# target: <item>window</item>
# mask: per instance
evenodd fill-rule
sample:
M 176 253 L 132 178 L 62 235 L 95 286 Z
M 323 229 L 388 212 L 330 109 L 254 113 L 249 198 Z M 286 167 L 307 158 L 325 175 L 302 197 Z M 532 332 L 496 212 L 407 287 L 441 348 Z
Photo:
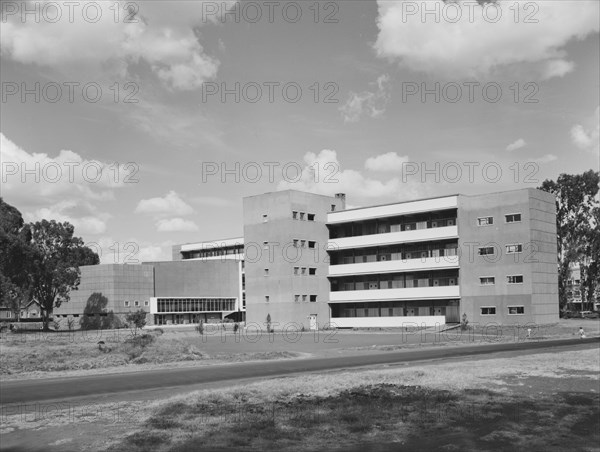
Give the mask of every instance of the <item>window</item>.
M 307 295 L 302 295 L 302 301 L 305 302 L 307 301 Z
M 297 275 L 299 274 L 299 271 L 300 267 L 294 267 L 294 273 L 292 274 Z
M 147 300 L 144 301 L 144 306 L 149 306 L 149 301 Z
M 508 314 L 511 315 L 520 315 L 524 314 L 524 306 L 508 306 Z
M 480 284 L 483 285 L 494 285 L 495 283 L 495 277 L 480 277 Z
M 316 268 L 309 268 L 309 275 L 316 275 Z
M 130 305 L 130 301 L 124 301 L 124 305 L 125 307 L 129 307 Z
M 331 205 L 331 210 L 332 212 L 336 210 L 336 205 L 334 204 Z
M 268 222 L 268 216 L 267 214 L 263 214 L 262 216 L 263 220 L 263 224 L 264 223 Z
M 317 295 L 310 295 L 310 302 L 316 302 L 317 300 Z
M 477 225 L 479 226 L 483 226 L 492 225 L 493 223 L 493 217 L 479 217 L 477 220 Z
M 496 307 L 481 307 L 481 315 L 495 315 L 496 313 Z
M 308 241 L 308 248 L 310 248 L 314 249 L 316 245 L 316 242 L 314 241 Z
M 506 245 L 506 253 L 509 254 L 522 253 L 523 249 L 522 250 L 523 246 L 522 244 L 508 244 L 510 245 Z
M 516 213 L 514 214 L 509 214 L 505 215 L 505 219 L 506 223 L 514 223 L 521 222 L 521 215 L 520 213 Z
M 292 211 L 292 217 L 294 220 L 298 219 L 298 212 L 296 211 Z
M 269 270 L 270 269 L 266 268 L 264 270 L 264 276 L 268 276 L 269 274 Z
M 308 221 L 315 221 L 315 214 L 313 214 L 309 213 L 308 215 L 307 213 L 307 217 Z
M 270 300 L 270 296 L 266 295 L 265 296 L 265 302 L 269 302 Z
M 299 240 L 297 239 L 293 239 L 293 246 L 296 248 L 298 248 L 298 244 Z
M 510 284 L 522 284 L 523 282 L 523 275 L 510 275 L 508 276 L 507 277 L 507 283 Z
M 135 300 L 134 302 L 134 306 L 138 307 L 140 305 L 138 300 Z
M 479 247 L 478 254 L 481 256 L 490 255 L 494 255 L 495 253 L 494 247 Z
M 305 218 L 305 214 L 304 212 L 300 212 L 299 217 L 300 220 L 304 220 Z
M 306 271 L 307 269 L 306 267 L 302 267 L 301 269 L 301 273 L 302 275 L 306 275 Z
M 306 248 L 306 240 L 300 240 L 300 247 L 302 248 Z
M 268 249 L 269 248 L 268 243 L 268 241 L 263 241 L 263 247 L 264 249 Z
M 294 295 L 294 300 L 295 302 L 299 302 L 300 300 L 300 295 Z

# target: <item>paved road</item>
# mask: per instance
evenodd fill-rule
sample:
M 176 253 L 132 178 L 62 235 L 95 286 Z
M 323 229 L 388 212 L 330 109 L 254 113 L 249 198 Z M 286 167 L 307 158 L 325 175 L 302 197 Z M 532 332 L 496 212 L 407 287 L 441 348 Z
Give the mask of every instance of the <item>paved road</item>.
M 95 396 L 161 388 L 177 387 L 253 378 L 272 377 L 302 372 L 314 372 L 386 364 L 393 364 L 416 361 L 480 355 L 511 351 L 515 352 L 534 350 L 545 351 L 566 346 L 581 345 L 588 347 L 597 347 L 600 342 L 600 338 L 555 340 L 534 342 L 508 343 L 470 346 L 447 347 L 424 350 L 416 350 L 327 358 L 317 358 L 256 362 L 174 369 L 165 369 L 142 372 L 31 380 L 19 380 L 3 382 L 0 386 L 0 404 L 28 403 L 52 400 L 62 400 L 76 397 Z

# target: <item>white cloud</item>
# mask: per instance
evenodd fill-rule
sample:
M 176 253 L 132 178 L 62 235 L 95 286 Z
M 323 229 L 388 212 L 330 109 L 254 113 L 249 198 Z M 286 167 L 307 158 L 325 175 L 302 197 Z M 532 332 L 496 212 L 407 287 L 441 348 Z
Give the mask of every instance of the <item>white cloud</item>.
M 171 260 L 172 254 L 171 247 L 176 243 L 170 240 L 156 243 L 130 238 L 120 241 L 116 240 L 110 236 L 101 236 L 95 241 L 89 241 L 85 244 L 99 254 L 101 264 L 115 264 L 120 263 L 137 264 L 150 261 L 160 261 Z
M 598 1 L 579 1 L 576 5 L 570 1 L 560 0 L 548 2 L 504 1 L 486 3 L 484 7 L 471 1 L 442 2 L 441 0 L 424 2 L 378 0 L 379 12 L 377 22 L 379 33 L 374 46 L 378 56 L 394 61 L 414 71 L 424 72 L 439 77 L 485 77 L 504 67 L 518 70 L 519 65 L 530 65 L 541 79 L 560 77 L 573 70 L 574 66 L 567 58 L 565 46 L 571 39 L 582 39 L 589 34 L 598 32 L 600 27 L 598 20 L 599 10 Z M 428 11 L 440 11 L 423 17 L 426 6 Z M 497 22 L 493 22 L 498 11 L 502 14 Z M 519 11 L 518 21 L 515 17 L 515 10 Z
M 365 167 L 367 170 L 383 172 L 390 172 L 401 171 L 403 164 L 409 161 L 408 156 L 400 156 L 395 152 L 389 152 L 377 156 L 368 158 L 365 162 Z
M 192 221 L 179 218 L 174 218 L 170 219 L 163 219 L 158 221 L 156 225 L 158 232 L 193 232 L 198 230 L 198 226 Z
M 89 234 L 101 234 L 105 232 L 107 227 L 107 221 L 111 216 L 107 213 L 97 212 L 94 206 L 90 204 L 83 204 L 77 201 L 62 201 L 49 206 L 37 209 L 31 212 L 27 211 L 23 213 L 25 221 L 30 222 L 41 221 L 42 219 L 51 220 L 55 220 L 59 222 L 70 222 L 75 228 L 76 235 Z
M 73 76 L 89 75 L 104 72 L 132 77 L 138 62 L 144 61 L 156 76 L 172 89 L 189 90 L 198 88 L 203 82 L 216 76 L 219 62 L 205 53 L 194 28 L 203 25 L 202 2 L 118 2 L 95 2 L 100 8 L 101 18 L 95 22 L 96 11 L 94 7 L 87 9 L 87 20 L 83 10 L 88 1 L 74 6 L 72 18 L 69 17 L 69 6 L 64 2 L 17 2 L 21 8 L 33 9 L 35 4 L 41 5 L 41 20 L 36 21 L 32 14 L 27 21 L 22 21 L 20 11 L 13 15 L 8 15 L 6 23 L 2 23 L 0 39 L 2 55 L 24 64 L 34 64 L 54 68 Z M 140 10 L 131 21 L 124 20 L 128 14 L 124 8 L 127 3 Z M 62 16 L 54 24 L 46 18 L 55 16 L 57 5 L 62 12 Z M 46 3 L 52 3 L 56 6 L 44 7 Z M 119 17 L 114 16 L 118 10 Z
M 372 202 L 373 198 L 379 201 L 405 199 L 421 195 L 413 184 L 402 183 L 400 178 L 396 177 L 383 181 L 366 177 L 359 171 L 348 169 L 342 169 L 335 150 L 324 150 L 317 154 L 309 152 L 304 155 L 304 165 L 299 180 L 283 180 L 278 185 L 278 190 L 293 189 L 332 196 L 336 193 L 346 193 L 353 202 Z M 318 165 L 319 172 L 315 174 L 315 165 Z
M 585 126 L 578 124 L 572 127 L 571 132 L 571 137 L 574 144 L 580 148 L 594 152 L 598 152 L 600 147 L 599 145 L 600 127 L 600 106 L 595 111 L 594 117 L 587 121 L 589 125 Z
M 138 205 L 136 206 L 135 213 L 139 213 L 159 215 L 188 215 L 193 213 L 194 209 L 188 204 L 174 191 L 171 191 L 163 197 L 157 197 L 139 201 Z
M 506 147 L 506 151 L 512 152 L 513 151 L 517 150 L 526 146 L 526 143 L 524 139 L 520 138 L 514 142 L 510 144 Z
M 381 116 L 385 111 L 388 102 L 390 98 L 389 91 L 389 83 L 390 77 L 386 74 L 379 76 L 376 82 L 371 84 L 376 86 L 374 91 L 365 91 L 358 93 L 351 91 L 347 100 L 339 109 L 342 113 L 345 122 L 356 122 L 364 115 L 374 118 Z
M 103 233 L 106 229 L 106 223 L 111 216 L 100 209 L 96 203 L 115 200 L 114 190 L 133 185 L 124 183 L 128 176 L 133 183 L 135 179 L 132 168 L 96 160 L 87 160 L 72 150 L 61 150 L 55 158 L 46 153 L 30 153 L 20 147 L 0 132 L 0 147 L 2 167 L 2 196 L 19 206 L 28 222 L 45 218 L 71 222 L 76 228 L 76 233 Z
M 533 162 L 542 163 L 548 163 L 554 161 L 555 161 L 559 158 L 555 155 L 551 154 L 546 154 L 543 156 L 538 158 L 530 159 L 529 161 Z

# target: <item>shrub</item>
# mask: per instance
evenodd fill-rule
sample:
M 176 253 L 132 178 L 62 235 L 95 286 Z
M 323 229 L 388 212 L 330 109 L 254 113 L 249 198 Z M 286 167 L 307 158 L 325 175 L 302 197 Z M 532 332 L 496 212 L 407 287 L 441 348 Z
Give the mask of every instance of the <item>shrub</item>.
M 463 313 L 462 320 L 461 319 L 460 329 L 463 331 L 467 330 L 469 328 L 468 325 L 469 322 L 467 318 L 467 314 L 465 313 Z
M 198 324 L 197 324 L 195 328 L 197 332 L 201 335 L 203 335 L 204 331 L 204 324 L 202 321 Z

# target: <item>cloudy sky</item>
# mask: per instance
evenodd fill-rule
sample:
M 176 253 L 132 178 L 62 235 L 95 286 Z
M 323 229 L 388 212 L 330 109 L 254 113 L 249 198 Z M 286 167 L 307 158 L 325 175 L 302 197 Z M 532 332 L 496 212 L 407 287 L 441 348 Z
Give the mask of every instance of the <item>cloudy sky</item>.
M 331 2 L 192 2 L 188 1 L 102 2 L 1 2 L 1 116 L 2 196 L 30 221 L 42 218 L 71 221 L 86 242 L 99 244 L 102 262 L 170 259 L 170 245 L 242 235 L 242 196 L 289 188 L 328 194 L 344 191 L 351 207 L 453 193 L 476 193 L 539 185 L 544 179 L 599 168 L 599 1 L 504 1 L 483 7 L 474 2 L 354 1 Z

